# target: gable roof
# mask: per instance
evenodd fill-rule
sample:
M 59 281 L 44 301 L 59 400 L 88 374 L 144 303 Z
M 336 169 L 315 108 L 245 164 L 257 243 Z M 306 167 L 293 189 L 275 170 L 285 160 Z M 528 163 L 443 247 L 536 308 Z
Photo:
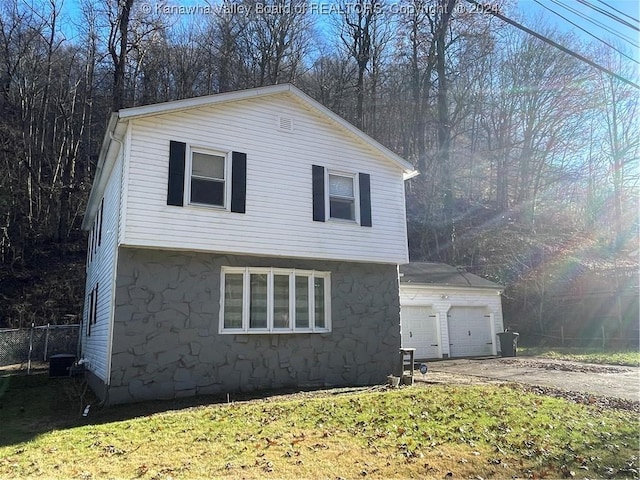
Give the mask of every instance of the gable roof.
M 387 148 L 291 84 L 280 84 L 269 86 L 216 94 L 123 109 L 111 115 L 99 155 L 97 169 L 82 226 L 84 230 L 89 230 L 99 201 L 111 169 L 108 163 L 114 163 L 118 148 L 114 148 L 114 142 L 121 144 L 128 120 L 188 110 L 238 101 L 283 94 L 290 96 L 309 109 L 323 117 L 340 129 L 363 142 L 369 147 L 380 154 L 398 167 L 402 172 L 405 180 L 415 177 L 420 173 L 407 161 Z
M 130 119 L 187 110 L 206 106 L 219 105 L 224 103 L 257 98 L 279 94 L 288 94 L 309 108 L 360 139 L 394 163 L 403 170 L 405 179 L 412 178 L 418 174 L 414 167 L 408 162 L 312 98 L 293 85 L 287 83 L 236 91 L 221 93 L 143 106 L 122 109 L 118 113 L 118 119 Z
M 478 288 L 504 289 L 504 287 L 496 283 L 470 273 L 465 272 L 461 269 L 443 263 L 421 262 L 412 262 L 408 264 L 400 265 L 400 281 L 401 285 L 411 284 L 416 285 L 450 286 Z

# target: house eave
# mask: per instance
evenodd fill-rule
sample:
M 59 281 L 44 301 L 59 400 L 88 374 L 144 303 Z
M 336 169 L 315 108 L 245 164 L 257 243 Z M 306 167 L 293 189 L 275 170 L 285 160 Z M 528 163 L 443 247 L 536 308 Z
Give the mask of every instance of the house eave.
M 108 125 L 100 148 L 96 170 L 83 221 L 81 226 L 82 230 L 87 231 L 91 229 L 97 210 L 100 201 L 103 195 L 111 168 L 117 157 L 119 149 L 117 144 L 121 144 L 123 135 L 126 130 L 127 122 L 121 122 L 118 113 L 112 113 L 109 119 Z
M 271 86 L 255 88 L 231 92 L 220 93 L 190 98 L 159 103 L 155 104 L 126 108 L 119 111 L 119 117 L 122 119 L 132 119 L 194 109 L 206 106 L 216 105 L 281 93 L 290 92 L 292 85 L 288 84 L 280 84 Z
M 500 295 L 504 292 L 505 287 L 501 285 L 497 284 L 494 286 L 464 286 L 448 284 L 415 283 L 411 282 L 400 282 L 400 290 L 413 288 L 423 290 L 440 291 L 484 293 L 490 294 L 492 293 Z
M 420 175 L 420 172 L 417 170 L 414 170 L 410 171 L 405 171 L 403 174 L 403 180 L 409 180 L 416 177 L 416 176 Z

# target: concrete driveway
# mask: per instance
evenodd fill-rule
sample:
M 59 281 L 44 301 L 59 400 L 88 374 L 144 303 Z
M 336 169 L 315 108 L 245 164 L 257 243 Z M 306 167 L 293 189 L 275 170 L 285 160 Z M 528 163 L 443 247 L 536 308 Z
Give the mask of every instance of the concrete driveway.
M 417 380 L 441 382 L 447 382 L 447 376 L 458 376 L 490 382 L 515 382 L 562 389 L 572 391 L 609 397 L 614 397 L 639 402 L 640 398 L 640 368 L 623 366 L 586 364 L 582 363 L 532 357 L 490 358 L 472 359 L 451 359 L 426 362 L 429 370 L 426 375 L 417 374 Z

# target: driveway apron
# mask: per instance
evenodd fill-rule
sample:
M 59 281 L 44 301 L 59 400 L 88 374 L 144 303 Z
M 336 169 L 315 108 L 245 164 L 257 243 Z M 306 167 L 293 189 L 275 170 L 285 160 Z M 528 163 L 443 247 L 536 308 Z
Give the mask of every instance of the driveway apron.
M 512 382 L 551 387 L 589 394 L 620 398 L 640 402 L 640 368 L 636 367 L 588 364 L 531 357 L 451 359 L 428 362 L 429 372 L 470 376 L 486 380 Z M 428 381 L 429 373 L 423 379 Z

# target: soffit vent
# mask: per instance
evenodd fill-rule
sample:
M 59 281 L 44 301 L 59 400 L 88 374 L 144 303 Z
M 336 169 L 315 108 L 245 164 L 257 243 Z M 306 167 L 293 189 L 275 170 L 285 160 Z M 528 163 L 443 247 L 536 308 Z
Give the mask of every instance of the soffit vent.
M 286 116 L 279 116 L 278 119 L 278 129 L 282 131 L 289 132 L 293 132 L 293 124 L 294 122 L 292 117 Z

